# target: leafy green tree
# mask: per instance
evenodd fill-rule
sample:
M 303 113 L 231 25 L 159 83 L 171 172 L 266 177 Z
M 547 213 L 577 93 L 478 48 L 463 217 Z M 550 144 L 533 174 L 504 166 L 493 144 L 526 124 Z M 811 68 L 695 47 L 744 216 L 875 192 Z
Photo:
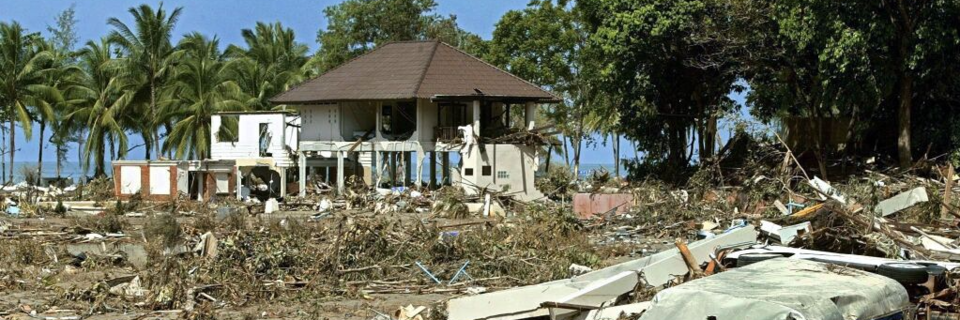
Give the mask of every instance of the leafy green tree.
M 901 167 L 908 168 L 912 165 L 915 141 L 922 141 L 924 148 L 930 146 L 944 152 L 957 149 L 960 132 L 948 120 L 957 117 L 955 110 L 960 92 L 953 75 L 960 71 L 960 60 L 955 53 L 960 49 L 960 37 L 955 27 L 960 10 L 960 3 L 953 1 L 786 1 L 775 3 L 748 0 L 735 2 L 736 12 L 745 13 L 737 19 L 739 36 L 745 48 L 741 55 L 746 67 L 744 74 L 753 89 L 749 97 L 754 113 L 763 119 L 788 116 L 816 118 L 849 117 L 849 129 L 843 151 L 844 155 L 863 143 L 862 138 L 886 137 L 891 128 L 896 128 L 896 140 L 881 144 L 880 150 L 869 149 L 854 150 L 873 154 L 883 150 L 894 150 Z M 813 139 L 821 170 L 825 171 L 825 153 L 819 145 L 821 139 Z M 923 126 L 910 125 L 918 118 L 925 120 Z M 821 131 L 811 127 L 811 131 L 818 135 Z
M 163 146 L 164 150 L 174 150 L 177 158 L 205 159 L 209 156 L 211 140 L 211 116 L 217 112 L 230 111 L 239 111 L 244 109 L 242 89 L 224 71 L 225 65 L 224 56 L 218 48 L 219 42 L 218 38 L 209 39 L 198 33 L 190 33 L 178 45 L 179 50 L 176 56 L 179 63 L 173 71 L 172 77 L 173 81 L 169 96 L 162 103 L 165 117 L 178 119 Z
M 171 57 L 175 50 L 171 40 L 171 35 L 182 11 L 182 7 L 177 7 L 168 13 L 161 3 L 156 10 L 145 4 L 128 10 L 134 19 L 132 28 L 116 18 L 110 18 L 107 22 L 113 29 L 108 36 L 109 40 L 120 48 L 124 54 L 120 59 L 124 67 L 121 76 L 131 78 L 127 81 L 137 81 L 141 83 L 141 90 L 145 90 L 146 99 L 142 99 L 144 92 L 137 95 L 137 101 L 145 100 L 146 121 L 141 129 L 146 145 L 146 156 L 149 160 L 151 155 L 150 150 L 153 146 L 156 155 L 160 157 L 160 140 L 158 127 L 167 123 L 166 119 L 159 118 L 158 96 L 167 84 L 167 75 L 173 64 Z
M 7 23 L 0 22 L 0 104 L 3 108 L 9 125 L 9 157 L 11 166 L 8 179 L 12 179 L 14 174 L 14 157 L 16 149 L 15 126 L 18 122 L 29 140 L 32 134 L 32 114 L 34 110 L 50 115 L 51 108 L 50 101 L 57 101 L 62 100 L 60 93 L 54 88 L 47 84 L 48 76 L 53 70 L 50 66 L 54 58 L 53 53 L 44 50 L 43 40 L 38 33 L 28 33 L 17 22 Z
M 67 94 L 73 100 L 71 112 L 65 116 L 64 123 L 76 123 L 86 128 L 84 147 L 80 151 L 82 159 L 81 163 L 84 173 L 89 167 L 92 158 L 95 178 L 105 176 L 105 156 L 108 144 L 115 142 L 119 144 L 118 158 L 122 158 L 126 155 L 128 139 L 125 130 L 135 128 L 135 123 L 142 121 L 132 105 L 139 83 L 129 81 L 130 77 L 121 77 L 123 62 L 116 60 L 114 55 L 117 50 L 106 37 L 98 41 L 89 41 L 79 52 L 79 65 L 83 72 L 83 76 L 75 86 L 71 86 Z
M 761 35 L 759 31 L 747 32 L 740 36 L 746 39 L 749 49 L 745 52 L 760 53 L 754 56 L 745 54 L 743 59 L 746 66 L 744 74 L 752 89 L 748 97 L 754 115 L 760 119 L 768 121 L 774 118 L 795 117 L 814 119 L 851 117 L 851 134 L 858 122 L 853 120 L 876 111 L 886 90 L 873 58 L 878 56 L 871 43 L 878 41 L 873 34 L 863 32 L 853 25 L 840 23 L 842 15 L 851 15 L 846 4 L 787 2 L 781 7 L 750 1 L 739 4 L 743 12 L 754 12 L 742 19 L 744 25 L 762 25 L 765 30 Z M 808 121 L 813 150 L 818 162 L 820 175 L 826 177 L 827 159 L 831 152 L 823 143 L 822 132 L 814 121 Z M 875 17 L 865 16 L 860 23 L 870 23 Z M 796 10 L 808 11 L 801 16 Z
M 583 21 L 582 12 L 571 6 L 568 1 L 538 0 L 532 2 L 523 10 L 508 11 L 498 22 L 488 49 L 487 59 L 524 79 L 548 88 L 563 97 L 564 101 L 555 107 L 546 109 L 545 116 L 572 142 L 573 170 L 576 177 L 579 171 L 580 153 L 584 141 L 590 138 L 590 133 L 603 124 L 611 124 L 600 119 L 594 111 L 602 110 L 597 78 L 598 52 L 591 47 L 589 41 L 590 33 Z M 604 120 L 617 119 L 608 117 Z
M 667 164 L 668 168 L 679 169 L 688 165 L 696 148 L 693 139 L 701 140 L 700 158 L 709 158 L 713 155 L 717 116 L 735 106 L 726 95 L 735 88 L 736 70 L 735 61 L 724 57 L 727 49 L 726 42 L 709 36 L 712 30 L 726 30 L 730 21 L 727 8 L 721 0 L 585 0 L 577 4 L 585 11 L 593 33 L 592 38 L 605 60 L 601 79 L 605 79 L 604 88 L 621 99 L 618 107 L 623 134 L 637 142 L 637 146 L 647 153 L 647 162 Z
M 60 127 L 60 120 L 63 114 L 68 109 L 70 101 L 62 98 L 62 94 L 68 87 L 72 85 L 72 81 L 78 77 L 82 71 L 72 63 L 72 52 L 55 47 L 55 42 L 41 40 L 38 46 L 39 50 L 50 53 L 52 57 L 48 65 L 49 71 L 46 76 L 45 84 L 56 91 L 61 98 L 54 98 L 47 101 L 49 106 L 36 106 L 32 113 L 33 121 L 40 125 L 40 134 L 37 165 L 38 177 L 42 177 L 43 167 L 43 152 L 47 125 L 52 126 L 53 132 L 51 139 L 57 138 Z M 57 142 L 57 155 L 61 154 L 61 150 L 65 143 Z M 58 155 L 57 162 L 57 171 L 59 175 L 60 164 Z
M 56 26 L 47 26 L 47 30 L 50 35 L 48 41 L 50 46 L 55 54 L 55 64 L 59 70 L 50 77 L 51 84 L 62 93 L 68 92 L 68 87 L 76 83 L 78 77 L 82 77 L 82 71 L 76 65 L 76 60 L 74 49 L 79 39 L 75 29 L 78 22 L 75 16 L 75 5 L 73 5 L 56 16 Z M 70 110 L 70 97 L 66 97 L 63 101 L 53 106 L 54 119 L 54 131 L 49 141 L 56 146 L 56 177 L 61 178 L 62 162 L 66 160 L 67 150 L 67 144 L 73 141 L 80 141 L 79 137 L 85 127 L 77 124 L 63 121 L 64 117 Z M 42 155 L 43 149 L 41 145 L 38 161 L 39 170 L 42 174 Z M 41 138 L 44 130 L 43 122 L 41 124 Z
M 246 47 L 231 45 L 227 48 L 226 53 L 231 60 L 226 67 L 232 79 L 241 87 L 242 91 L 250 96 L 246 104 L 254 110 L 269 110 L 272 106 L 269 99 L 287 90 L 292 86 L 303 81 L 304 77 L 301 70 L 308 60 L 307 55 L 308 47 L 296 41 L 293 30 L 289 28 L 284 28 L 279 22 L 272 24 L 257 22 L 255 29 L 243 29 L 242 34 Z
M 463 30 L 458 27 L 455 16 L 444 17 L 433 12 L 438 4 L 433 0 L 347 0 L 339 4 L 325 8 L 324 13 L 328 22 L 326 29 L 318 31 L 317 41 L 321 47 L 308 66 L 311 75 L 324 72 L 370 50 L 381 44 L 393 41 L 436 39 L 446 42 L 473 54 L 481 54 L 484 49 L 484 43 L 479 37 Z

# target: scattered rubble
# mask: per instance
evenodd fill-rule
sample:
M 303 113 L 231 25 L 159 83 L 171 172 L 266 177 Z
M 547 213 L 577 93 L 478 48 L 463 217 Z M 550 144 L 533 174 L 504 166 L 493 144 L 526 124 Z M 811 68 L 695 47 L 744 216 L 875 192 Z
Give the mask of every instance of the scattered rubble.
M 229 198 L 199 202 L 183 199 L 151 201 L 134 196 L 122 201 L 98 197 L 114 184 L 98 180 L 50 198 L 5 194 L 0 229 L 0 317 L 22 316 L 80 320 L 98 314 L 196 318 L 206 315 L 348 319 L 522 319 L 544 317 L 555 319 L 644 319 L 734 317 L 744 314 L 771 320 L 788 313 L 817 319 L 841 319 L 827 309 L 864 319 L 903 311 L 904 319 L 960 313 L 960 281 L 955 274 L 960 261 L 960 219 L 954 178 L 948 165 L 926 172 L 903 173 L 871 171 L 829 181 L 813 176 L 809 179 L 790 164 L 790 154 L 758 147 L 763 156 L 747 156 L 742 170 L 719 174 L 716 167 L 705 167 L 682 189 L 653 179 L 633 184 L 599 174 L 582 181 L 544 181 L 544 200 L 521 202 L 500 191 L 484 190 L 473 196 L 451 185 L 431 191 L 422 187 L 374 188 L 349 180 L 343 192 L 312 193 L 303 198 L 292 197 L 242 201 Z M 25 293 L 46 292 L 33 301 L 21 301 Z M 804 301 L 803 307 L 786 307 L 789 301 Z M 737 299 L 719 299 L 735 291 Z

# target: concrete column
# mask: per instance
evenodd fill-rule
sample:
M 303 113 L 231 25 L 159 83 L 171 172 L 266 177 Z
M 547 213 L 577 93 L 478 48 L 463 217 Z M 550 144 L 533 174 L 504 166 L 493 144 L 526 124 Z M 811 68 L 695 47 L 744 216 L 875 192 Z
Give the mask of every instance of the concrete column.
M 452 184 L 450 173 L 450 163 L 449 152 L 442 152 L 441 169 L 441 184 Z
M 344 163 L 345 151 L 337 151 L 337 184 L 338 194 L 342 194 L 345 186 L 344 171 Z
M 375 184 L 378 178 L 378 172 L 380 156 L 379 157 L 379 152 L 375 151 L 371 151 L 371 169 L 370 178 L 371 184 Z
M 287 193 L 287 169 L 285 168 L 279 168 L 280 180 L 280 197 L 285 197 Z M 239 190 L 238 193 L 239 195 Z
M 388 156 L 389 161 L 388 170 L 388 175 L 390 178 L 390 182 L 391 186 L 396 186 L 397 179 L 398 175 L 397 170 L 397 152 L 388 152 Z
M 473 100 L 473 113 L 472 111 L 473 118 L 473 122 L 472 124 L 475 136 L 480 138 L 480 134 L 481 124 L 480 126 L 481 118 L 481 102 L 478 100 Z
M 430 188 L 437 188 L 437 178 L 436 173 L 437 165 L 436 167 L 437 158 L 436 151 L 429 152 L 430 157 L 429 164 L 429 170 Z
M 413 167 L 412 158 L 412 152 L 404 152 L 403 155 L 404 176 L 404 185 L 410 184 L 413 181 L 412 176 Z
M 418 187 L 422 185 L 422 176 L 423 166 L 426 154 L 421 147 L 417 152 L 417 159 L 415 164 L 416 168 L 416 178 L 415 180 Z
M 239 168 L 240 167 L 234 166 L 233 171 L 234 177 L 236 182 L 234 187 L 237 200 L 242 200 L 242 175 Z
M 306 163 L 307 161 L 305 152 L 299 152 L 298 155 L 299 169 L 298 174 L 299 172 L 299 197 L 306 197 L 306 191 L 307 169 Z
M 204 192 L 206 181 L 206 174 L 208 173 L 199 170 L 196 174 L 196 178 L 195 182 L 199 184 L 198 187 L 198 192 L 197 199 L 199 202 L 203 202 L 205 198 L 204 196 Z M 116 170 L 120 166 L 116 166 L 114 172 L 118 175 L 114 178 L 119 181 L 120 177 L 118 176 L 120 171 Z M 120 190 L 118 187 L 116 193 L 119 195 Z
M 536 104 L 533 102 L 526 102 L 525 107 L 525 123 L 527 130 L 531 130 L 535 128 L 535 124 Z

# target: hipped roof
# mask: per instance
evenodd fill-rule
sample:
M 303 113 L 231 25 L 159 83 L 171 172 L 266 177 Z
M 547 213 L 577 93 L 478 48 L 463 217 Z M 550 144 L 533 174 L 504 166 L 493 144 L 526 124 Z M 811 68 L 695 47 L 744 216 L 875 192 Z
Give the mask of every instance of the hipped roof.
M 387 43 L 375 49 L 275 97 L 271 101 L 276 104 L 302 104 L 344 101 L 409 99 L 418 98 L 450 98 L 481 97 L 549 102 L 560 101 L 558 97 L 547 91 L 447 44 L 439 41 L 407 41 Z

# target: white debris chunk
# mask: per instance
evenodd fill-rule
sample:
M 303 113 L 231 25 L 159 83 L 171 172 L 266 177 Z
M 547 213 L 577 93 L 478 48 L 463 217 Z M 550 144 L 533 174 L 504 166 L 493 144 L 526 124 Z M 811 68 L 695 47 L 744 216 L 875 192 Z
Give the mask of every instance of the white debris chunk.
M 887 216 L 912 206 L 919 203 L 928 201 L 928 196 L 924 187 L 920 187 L 901 193 L 888 199 L 882 201 L 875 207 L 875 211 L 882 216 Z
M 822 180 L 818 177 L 815 177 L 807 182 L 811 185 L 810 186 L 823 193 L 819 195 L 822 200 L 826 200 L 824 194 L 837 201 L 843 204 L 846 204 L 846 197 L 840 193 L 837 189 L 833 188 L 827 181 Z

